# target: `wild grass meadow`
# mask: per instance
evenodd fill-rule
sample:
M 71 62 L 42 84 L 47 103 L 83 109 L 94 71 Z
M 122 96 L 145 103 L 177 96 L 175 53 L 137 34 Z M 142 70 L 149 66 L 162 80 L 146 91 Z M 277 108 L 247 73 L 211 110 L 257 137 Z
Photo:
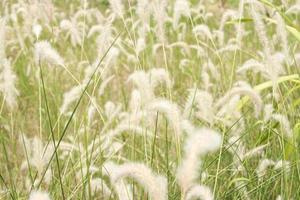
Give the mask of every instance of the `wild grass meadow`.
M 0 0 L 0 199 L 9 200 L 219 200 L 300 200 L 300 46 L 300 0 Z

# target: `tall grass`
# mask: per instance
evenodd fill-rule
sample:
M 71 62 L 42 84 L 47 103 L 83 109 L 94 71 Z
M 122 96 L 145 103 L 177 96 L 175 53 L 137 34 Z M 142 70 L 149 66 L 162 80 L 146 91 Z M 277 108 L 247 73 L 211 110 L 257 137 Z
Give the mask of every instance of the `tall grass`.
M 299 45 L 300 38 L 299 1 L 243 0 L 239 1 L 147 0 L 111 0 L 107 1 L 67 0 L 62 1 L 48 0 L 3 0 L 0 4 L 0 199 L 27 199 L 32 200 L 69 199 L 118 199 L 122 200 L 147 199 L 157 200 L 228 199 L 300 199 L 299 141 L 300 129 L 300 92 L 299 64 L 300 60 Z

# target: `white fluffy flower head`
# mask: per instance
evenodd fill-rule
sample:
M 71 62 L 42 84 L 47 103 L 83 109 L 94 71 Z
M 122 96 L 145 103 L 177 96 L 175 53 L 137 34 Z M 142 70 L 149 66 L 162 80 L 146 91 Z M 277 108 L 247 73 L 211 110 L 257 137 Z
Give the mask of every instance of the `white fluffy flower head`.
M 32 192 L 31 193 L 29 199 L 30 200 L 51 200 L 48 193 L 41 191 L 34 191 Z
M 62 58 L 58 53 L 50 44 L 48 41 L 41 41 L 34 44 L 34 52 L 35 62 L 38 63 L 44 61 L 50 64 L 57 65 L 63 65 L 64 63 L 63 59 Z

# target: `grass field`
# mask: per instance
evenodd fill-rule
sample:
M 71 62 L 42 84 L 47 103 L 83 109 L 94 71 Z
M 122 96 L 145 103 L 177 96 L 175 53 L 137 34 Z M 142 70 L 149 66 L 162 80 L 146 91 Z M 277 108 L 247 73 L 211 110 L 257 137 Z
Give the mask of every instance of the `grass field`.
M 88 200 L 92 199 L 131 200 L 190 200 L 194 199 L 209 200 L 215 199 L 224 200 L 300 200 L 300 79 L 299 75 L 300 69 L 300 1 L 274 0 L 79 0 L 0 0 L 0 199 L 25 200 Z

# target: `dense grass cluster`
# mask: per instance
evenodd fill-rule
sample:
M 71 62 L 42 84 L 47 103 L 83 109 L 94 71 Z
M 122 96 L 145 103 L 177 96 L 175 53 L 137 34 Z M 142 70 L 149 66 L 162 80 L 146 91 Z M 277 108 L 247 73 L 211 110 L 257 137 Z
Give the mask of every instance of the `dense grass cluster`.
M 300 199 L 300 156 L 299 152 L 300 132 L 300 51 L 299 47 L 300 35 L 300 1 L 268 0 L 108 0 L 1 0 L 0 5 L 0 194 L 0 199 L 61 200 L 81 199 L 158 200 L 268 199 L 281 200 Z

